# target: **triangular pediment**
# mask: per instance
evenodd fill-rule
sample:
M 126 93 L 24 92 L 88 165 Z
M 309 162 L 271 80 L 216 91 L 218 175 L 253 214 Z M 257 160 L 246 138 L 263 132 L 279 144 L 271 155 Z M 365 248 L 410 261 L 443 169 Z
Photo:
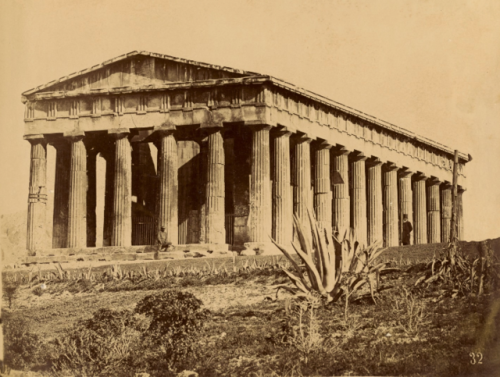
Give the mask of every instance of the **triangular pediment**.
M 144 51 L 139 52 L 135 51 L 109 60 L 94 66 L 58 79 L 24 92 L 23 96 L 30 96 L 36 93 L 57 92 L 87 93 L 97 89 L 108 89 L 120 87 L 133 87 L 151 85 L 163 85 L 176 82 L 187 82 L 217 79 L 246 77 L 259 75 L 255 73 L 173 57 Z

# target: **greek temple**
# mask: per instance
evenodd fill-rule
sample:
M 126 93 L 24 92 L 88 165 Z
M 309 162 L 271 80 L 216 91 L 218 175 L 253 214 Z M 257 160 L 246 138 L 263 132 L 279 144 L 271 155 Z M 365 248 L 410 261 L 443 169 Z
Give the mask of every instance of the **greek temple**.
M 311 210 L 321 226 L 340 233 L 352 227 L 359 241 L 365 244 L 381 241 L 388 247 L 401 244 L 403 215 L 407 215 L 413 225 L 411 243 L 416 244 L 447 242 L 450 236 L 454 150 L 441 144 L 271 76 L 142 51 L 129 53 L 24 92 L 22 98 L 25 105 L 24 137 L 31 145 L 26 259 L 42 261 L 52 258 L 120 256 L 150 252 L 160 228 L 164 227 L 169 239 L 177 250 L 200 249 L 223 254 L 230 249 L 274 253 L 271 237 L 281 244 L 289 244 L 293 238 L 293 214 L 306 221 Z M 466 153 L 458 153 L 458 180 L 457 209 L 458 239 L 463 238 L 462 196 L 466 188 L 465 164 L 471 159 Z

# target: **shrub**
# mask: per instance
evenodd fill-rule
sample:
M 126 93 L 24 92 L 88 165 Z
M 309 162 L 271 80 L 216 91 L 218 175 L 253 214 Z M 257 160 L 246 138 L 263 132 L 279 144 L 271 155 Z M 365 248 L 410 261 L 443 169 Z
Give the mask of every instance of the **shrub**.
M 27 322 L 19 318 L 12 318 L 6 321 L 5 320 L 4 331 L 5 363 L 8 368 L 19 370 L 25 370 L 30 369 L 39 364 L 44 364 L 44 356 L 42 353 L 44 348 L 41 339 L 35 333 L 31 332 Z
M 152 352 L 145 356 L 145 361 L 150 367 L 163 368 L 173 371 L 180 368 L 189 366 L 188 362 L 196 358 L 201 354 L 198 342 L 198 336 L 204 325 L 204 321 L 210 318 L 210 311 L 201 308 L 202 302 L 189 292 L 173 291 L 165 291 L 160 293 L 148 296 L 141 300 L 137 305 L 135 311 L 146 316 L 150 321 L 149 325 L 143 334 L 143 345 Z
M 52 363 L 55 371 L 73 373 L 77 371 L 79 376 L 112 375 L 127 375 L 126 366 L 131 363 L 130 359 L 134 346 L 138 343 L 139 335 L 137 328 L 137 320 L 133 317 L 133 313 L 129 311 L 115 311 L 107 309 L 99 309 L 90 320 L 79 321 L 67 335 L 55 340 L 55 346 L 52 358 Z

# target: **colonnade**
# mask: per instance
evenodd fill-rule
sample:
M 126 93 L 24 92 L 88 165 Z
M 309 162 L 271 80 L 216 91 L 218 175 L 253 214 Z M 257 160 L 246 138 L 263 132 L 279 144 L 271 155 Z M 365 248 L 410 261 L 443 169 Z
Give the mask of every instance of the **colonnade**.
M 414 172 L 396 164 L 323 140 L 313 138 L 306 134 L 261 124 L 248 125 L 252 134 L 248 198 L 247 242 L 269 243 L 272 236 L 279 244 L 288 244 L 293 238 L 292 212 L 306 222 L 308 210 L 313 210 L 320 226 L 342 234 L 349 228 L 354 228 L 358 241 L 366 245 L 382 239 L 386 246 L 399 246 L 403 214 L 407 214 L 414 227 L 412 244 L 447 242 L 450 234 L 452 189 L 448 182 L 441 182 L 423 172 Z M 41 247 L 37 243 L 42 237 L 47 199 L 46 186 L 46 166 L 47 142 L 52 143 L 57 150 L 54 209 L 60 216 L 54 216 L 53 233 L 53 248 L 83 248 L 92 246 L 88 240 L 87 221 L 95 221 L 87 203 L 89 180 L 95 180 L 95 150 L 87 146 L 85 134 L 65 135 L 65 141 L 48 141 L 42 136 L 28 138 L 31 144 L 31 169 L 28 208 L 28 228 L 27 247 L 32 253 Z M 205 175 L 205 199 L 201 213 L 203 235 L 199 240 L 207 244 L 226 244 L 225 214 L 225 170 L 224 127 L 202 129 L 197 140 L 201 145 Z M 132 230 L 131 198 L 132 194 L 132 165 L 129 129 L 108 130 L 108 136 L 114 143 L 113 165 L 109 164 L 106 175 L 112 174 L 112 187 L 107 187 L 105 191 L 112 191 L 111 246 L 130 246 Z M 156 213 L 158 227 L 164 226 L 170 240 L 175 244 L 178 238 L 178 173 L 177 130 L 175 126 L 157 128 L 150 134 L 158 148 L 158 200 Z M 463 237 L 463 219 L 462 196 L 463 190 L 459 189 L 457 198 L 458 210 L 458 239 Z M 94 159 L 86 158 L 93 153 Z

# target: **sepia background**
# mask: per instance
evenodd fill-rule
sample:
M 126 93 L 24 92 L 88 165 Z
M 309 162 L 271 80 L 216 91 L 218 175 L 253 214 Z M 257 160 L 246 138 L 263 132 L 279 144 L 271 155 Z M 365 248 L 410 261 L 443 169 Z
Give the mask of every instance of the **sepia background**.
M 27 210 L 30 146 L 22 137 L 24 107 L 21 101 L 21 92 L 134 50 L 143 50 L 266 74 L 277 77 L 471 155 L 474 160 L 467 164 L 467 190 L 464 197 L 465 239 L 471 240 L 500 237 L 500 0 L 456 0 L 422 1 L 409 0 L 345 1 L 280 1 L 104 0 L 1 0 L 0 6 L 0 215 Z

